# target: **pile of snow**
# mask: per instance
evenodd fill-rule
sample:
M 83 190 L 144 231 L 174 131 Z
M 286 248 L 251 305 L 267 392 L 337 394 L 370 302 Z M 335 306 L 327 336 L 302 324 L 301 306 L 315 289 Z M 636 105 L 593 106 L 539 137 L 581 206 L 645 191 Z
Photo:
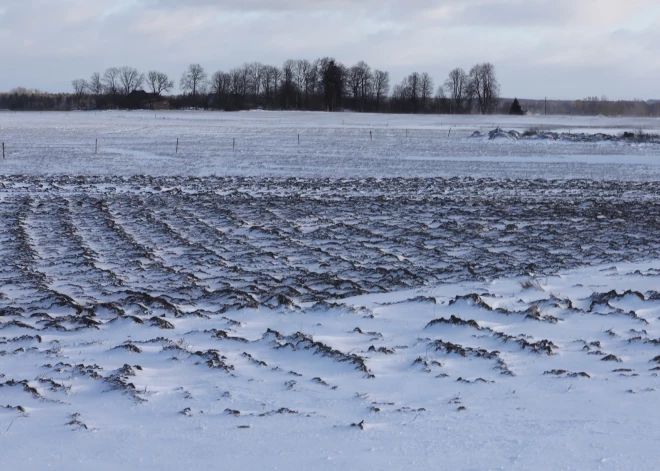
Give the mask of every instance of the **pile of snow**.
M 490 140 L 499 139 L 517 140 L 520 139 L 520 133 L 514 130 L 506 131 L 499 127 L 489 132 L 488 135 Z
M 660 144 L 660 137 L 654 134 L 646 134 L 637 135 L 633 133 L 625 133 L 619 136 L 600 132 L 591 134 L 589 133 L 573 133 L 545 131 L 538 131 L 534 130 L 521 133 L 515 130 L 505 131 L 500 126 L 487 133 L 489 140 L 507 140 L 511 141 L 526 140 L 545 140 L 575 142 L 589 143 L 606 142 L 639 142 Z M 470 136 L 474 138 L 483 137 L 483 135 L 480 131 L 476 131 Z

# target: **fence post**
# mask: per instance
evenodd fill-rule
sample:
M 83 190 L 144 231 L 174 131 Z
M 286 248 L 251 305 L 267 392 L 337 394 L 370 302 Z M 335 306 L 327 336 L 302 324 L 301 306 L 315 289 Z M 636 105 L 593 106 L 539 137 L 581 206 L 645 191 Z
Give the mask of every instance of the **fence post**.
M 235 138 L 233 138 L 233 147 L 232 147 L 234 151 L 235 149 Z
M 99 153 L 98 152 L 98 139 L 96 139 L 95 144 L 95 154 Z
M 370 131 L 370 138 L 371 142 L 373 139 L 373 135 L 371 129 Z
M 408 138 L 408 129 L 406 129 L 406 138 Z
M 298 134 L 298 145 L 300 145 L 300 134 Z
M 179 140 L 177 137 L 176 144 L 176 149 L 175 153 L 177 153 L 178 154 Z
M 5 144 L 3 141 L 2 145 L 2 149 L 3 159 L 5 159 Z

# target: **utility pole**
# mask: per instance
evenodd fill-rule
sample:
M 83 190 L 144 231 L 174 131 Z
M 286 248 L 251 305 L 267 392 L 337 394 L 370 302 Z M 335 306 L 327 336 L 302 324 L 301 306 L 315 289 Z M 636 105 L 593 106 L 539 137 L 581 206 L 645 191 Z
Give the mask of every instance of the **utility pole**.
M 547 97 L 545 97 L 545 116 L 547 116 Z

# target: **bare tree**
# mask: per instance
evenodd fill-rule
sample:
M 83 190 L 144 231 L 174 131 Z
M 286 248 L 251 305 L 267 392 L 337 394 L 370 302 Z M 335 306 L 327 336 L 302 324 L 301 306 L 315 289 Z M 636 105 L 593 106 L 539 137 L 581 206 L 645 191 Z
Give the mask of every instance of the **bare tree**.
M 349 91 L 352 95 L 354 103 L 360 111 L 364 111 L 366 102 L 372 91 L 373 81 L 373 75 L 370 67 L 365 61 L 360 61 L 355 65 L 348 69 L 346 75 L 346 81 Z
M 239 96 L 242 94 L 241 87 L 241 74 L 239 68 L 232 68 L 229 73 L 231 78 L 231 94 L 235 96 Z M 263 73 L 262 75 L 262 81 L 263 79 Z
M 204 110 L 208 110 L 209 108 L 211 97 L 211 87 L 208 80 L 201 83 L 198 88 L 198 94 L 201 100 Z
M 245 63 L 238 69 L 239 71 L 241 95 L 241 98 L 244 104 L 247 98 L 250 86 L 251 67 L 249 63 Z
M 231 77 L 231 93 L 233 96 L 239 107 L 244 105 L 251 86 L 250 79 L 251 81 L 251 68 L 250 64 L 244 64 L 243 66 L 232 69 L 229 73 Z M 260 76 L 263 77 L 263 72 L 266 67 L 260 68 Z
M 320 86 L 320 60 L 316 59 L 311 65 L 305 76 L 304 94 L 306 106 L 309 108 L 310 106 L 310 97 L 316 94 L 317 90 Z
M 476 97 L 479 110 L 482 114 L 492 113 L 496 110 L 499 100 L 499 95 L 500 87 L 496 77 L 494 66 L 490 63 L 476 64 L 471 70 L 469 75 L 470 87 Z
M 307 76 L 308 76 L 313 65 L 307 60 L 296 60 L 294 67 L 294 72 L 295 82 L 297 90 L 297 103 L 296 105 L 297 109 L 300 105 L 307 106 L 306 100 L 307 90 Z M 305 99 L 303 99 L 303 94 L 304 92 Z
M 282 82 L 281 87 L 281 91 L 284 101 L 284 108 L 289 110 L 291 101 L 297 99 L 297 92 L 295 88 L 295 61 L 289 59 L 284 62 L 281 71 L 282 71 L 281 78 Z
M 393 98 L 401 103 L 403 110 L 415 113 L 419 110 L 419 104 L 421 93 L 421 74 L 415 72 L 406 77 L 405 77 L 399 86 L 395 88 L 395 92 Z
M 174 87 L 174 81 L 170 79 L 165 73 L 153 70 L 148 72 L 146 80 L 148 86 L 156 97 L 161 97 L 162 94 L 171 91 Z
M 144 82 L 144 75 L 142 74 L 135 68 L 127 66 L 124 66 L 120 68 L 119 79 L 121 86 L 121 90 L 124 95 L 127 96 L 141 88 Z
M 398 101 L 402 102 L 408 99 L 407 85 L 407 81 L 408 80 L 404 79 L 401 84 L 394 86 L 392 92 L 392 100 L 396 102 Z
M 225 107 L 227 103 L 227 99 L 231 90 L 231 85 L 232 79 L 230 74 L 221 71 L 217 71 L 212 76 L 210 82 L 211 92 L 214 96 L 216 101 L 216 107 L 221 109 Z
M 248 64 L 248 93 L 256 97 L 260 96 L 261 90 L 261 77 L 262 71 L 264 66 L 258 62 L 255 62 Z
M 434 83 L 432 77 L 427 73 L 422 73 L 420 77 L 420 99 L 423 110 L 426 110 L 433 93 Z
M 200 64 L 191 64 L 185 72 L 184 72 L 180 81 L 180 88 L 185 93 L 190 93 L 194 99 L 198 92 L 200 85 L 207 80 L 207 75 L 203 68 Z
M 367 101 L 372 94 L 373 90 L 373 74 L 370 66 L 363 61 L 362 61 L 357 64 L 359 71 L 360 93 L 360 101 L 361 111 L 365 111 L 365 106 Z
M 351 94 L 354 102 L 356 104 L 358 103 L 360 88 L 360 71 L 357 65 L 355 65 L 348 69 L 346 77 L 346 83 Z
M 450 100 L 446 96 L 445 91 L 442 85 L 437 88 L 435 99 L 435 111 L 439 113 L 449 113 L 449 106 Z
M 272 102 L 277 91 L 277 87 L 282 74 L 279 68 L 272 66 L 264 66 L 262 76 L 262 91 L 264 95 L 266 106 L 269 107 Z
M 418 103 L 421 92 L 420 88 L 421 84 L 420 74 L 417 72 L 413 72 L 407 79 L 408 95 L 414 112 L 416 113 L 418 110 Z
M 72 81 L 72 86 L 74 90 L 74 93 L 77 99 L 78 103 L 78 108 L 80 108 L 80 104 L 81 100 L 85 95 L 87 91 L 88 86 L 87 82 L 83 79 L 77 79 Z
M 456 68 L 450 72 L 448 77 L 444 84 L 445 90 L 450 100 L 450 113 L 460 113 L 465 111 L 466 105 L 469 99 L 469 79 L 467 73 L 461 68 Z
M 389 79 L 389 73 L 385 71 L 375 70 L 373 76 L 374 74 L 373 84 L 376 103 L 376 111 L 378 112 L 380 108 L 381 101 L 388 95 L 390 86 Z
M 101 78 L 100 73 L 96 72 L 92 74 L 92 75 L 88 83 L 88 89 L 90 94 L 97 96 L 102 95 L 104 88 Z
M 107 69 L 104 73 L 102 82 L 106 92 L 111 95 L 116 95 L 119 91 L 119 85 L 120 69 L 117 67 L 112 67 Z
M 370 67 L 365 61 L 360 61 L 355 66 L 357 74 L 358 88 L 358 99 L 361 112 L 365 110 L 365 106 L 368 96 L 370 95 L 373 83 L 373 75 Z
M 230 93 L 232 96 L 232 102 L 235 107 L 241 108 L 245 106 L 249 94 L 255 90 L 259 90 L 261 85 L 253 83 L 256 77 L 260 82 L 262 80 L 265 67 L 257 63 L 250 64 L 246 63 L 241 66 L 230 70 L 229 74 L 231 81 Z

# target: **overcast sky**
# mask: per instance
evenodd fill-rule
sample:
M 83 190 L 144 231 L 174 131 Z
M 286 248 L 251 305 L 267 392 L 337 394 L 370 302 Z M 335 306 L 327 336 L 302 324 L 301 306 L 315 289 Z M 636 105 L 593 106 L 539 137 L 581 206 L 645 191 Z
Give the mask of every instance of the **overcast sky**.
M 430 72 L 438 86 L 454 66 L 469 69 L 475 62 L 494 62 L 502 87 L 502 96 L 565 98 L 570 99 L 605 95 L 611 99 L 660 98 L 660 2 L 656 0 L 0 0 L 0 91 L 20 86 L 50 91 L 69 91 L 72 78 L 88 78 L 94 70 L 101 72 L 108 66 L 131 65 L 141 70 L 160 69 L 178 80 L 187 63 L 200 62 L 208 72 L 227 70 L 242 63 L 256 61 L 280 66 L 285 59 L 332 56 L 349 66 L 362 59 L 373 67 L 388 70 L 394 83 L 412 71 Z

